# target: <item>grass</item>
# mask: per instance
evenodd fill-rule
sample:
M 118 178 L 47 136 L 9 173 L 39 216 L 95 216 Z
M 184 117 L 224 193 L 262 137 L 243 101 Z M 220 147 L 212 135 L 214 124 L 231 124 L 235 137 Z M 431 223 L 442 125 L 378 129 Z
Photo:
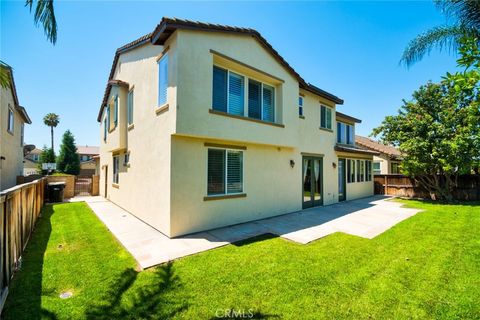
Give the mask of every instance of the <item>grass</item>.
M 4 312 L 5 319 L 33 319 L 37 318 L 66 319 L 165 319 L 169 318 L 210 319 L 223 315 L 231 309 L 257 319 L 388 318 L 416 318 L 423 319 L 480 318 L 480 204 L 445 205 L 414 201 L 404 201 L 406 205 L 426 210 L 371 240 L 337 233 L 304 246 L 270 235 L 266 235 L 178 260 L 172 263 L 140 272 L 135 271 L 135 262 L 115 240 L 84 203 L 78 203 L 47 206 L 26 251 L 22 269 L 15 277 Z M 67 290 L 73 292 L 73 298 L 63 300 L 58 297 L 60 293 Z

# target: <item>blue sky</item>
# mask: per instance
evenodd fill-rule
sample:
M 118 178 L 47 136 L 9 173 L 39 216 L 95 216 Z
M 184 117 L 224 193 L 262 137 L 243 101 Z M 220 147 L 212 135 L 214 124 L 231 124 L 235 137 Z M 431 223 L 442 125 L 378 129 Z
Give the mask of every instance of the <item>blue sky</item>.
M 13 66 L 20 103 L 25 106 L 34 123 L 26 128 L 26 141 L 41 147 L 49 142 L 49 130 L 41 121 L 47 112 L 59 113 L 61 121 L 56 130 L 56 144 L 60 144 L 60 135 L 69 128 L 74 134 L 78 144 L 98 145 L 100 140 L 99 128 L 96 118 L 111 65 L 116 48 L 152 31 L 163 16 L 183 18 L 253 28 L 259 31 L 272 45 L 307 81 L 344 99 L 345 105 L 337 107 L 339 111 L 362 119 L 363 123 L 357 126 L 357 134 L 368 135 L 387 115 L 396 113 L 403 99 L 410 99 L 412 91 L 428 80 L 438 81 L 445 72 L 455 70 L 455 55 L 434 52 L 408 70 L 398 64 L 402 51 L 410 39 L 429 28 L 447 22 L 432 2 L 239 2 L 232 3 L 212 2 L 116 2 L 112 1 L 54 2 L 59 29 L 55 47 L 47 41 L 42 29 L 34 27 L 33 18 L 23 1 L 7 2 L 1 0 L 1 22 L 0 59 Z

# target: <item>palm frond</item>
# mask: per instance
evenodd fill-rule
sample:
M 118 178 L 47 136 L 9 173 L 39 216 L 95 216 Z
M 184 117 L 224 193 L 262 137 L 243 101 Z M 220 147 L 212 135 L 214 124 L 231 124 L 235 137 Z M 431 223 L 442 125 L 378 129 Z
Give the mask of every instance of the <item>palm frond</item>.
M 51 43 L 55 44 L 57 39 L 57 25 L 54 10 L 53 0 L 26 0 L 26 6 L 29 6 L 31 12 L 33 7 L 33 3 L 36 2 L 34 17 L 35 26 L 40 22 L 42 25 L 47 38 Z
M 5 89 L 9 87 L 11 83 L 10 76 L 11 68 L 6 64 L 1 61 L 0 62 L 0 87 Z
M 462 37 L 469 36 L 478 36 L 478 31 L 475 29 L 469 28 L 463 25 L 454 25 L 452 26 L 444 26 L 436 27 L 422 34 L 410 41 L 403 53 L 400 63 L 408 67 L 412 65 L 416 62 L 422 59 L 424 55 L 429 54 L 434 47 L 440 50 L 456 51 L 459 45 L 459 41 Z
M 448 16 L 446 17 L 451 17 L 455 19 L 465 26 L 469 28 L 474 28 L 480 31 L 480 1 L 476 0 L 436 0 L 436 6 Z

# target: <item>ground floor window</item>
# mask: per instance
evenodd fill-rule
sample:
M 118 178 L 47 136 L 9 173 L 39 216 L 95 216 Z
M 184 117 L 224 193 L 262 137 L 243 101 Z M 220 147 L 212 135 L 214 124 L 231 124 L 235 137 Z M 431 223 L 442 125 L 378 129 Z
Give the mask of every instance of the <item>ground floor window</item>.
M 373 162 L 373 172 L 375 175 L 380 174 L 381 174 L 381 163 L 377 161 Z
M 396 162 L 392 162 L 391 165 L 391 174 L 400 174 L 400 163 Z
M 119 156 L 117 155 L 118 156 L 113 156 L 113 183 L 118 184 L 119 182 Z
M 372 161 L 368 160 L 366 160 L 365 163 L 365 181 L 372 181 Z
M 243 152 L 238 150 L 210 148 L 208 150 L 208 162 L 207 185 L 207 195 L 216 195 L 240 193 L 243 192 Z
M 348 159 L 347 162 L 347 181 L 348 183 L 352 183 L 355 182 L 355 160 Z

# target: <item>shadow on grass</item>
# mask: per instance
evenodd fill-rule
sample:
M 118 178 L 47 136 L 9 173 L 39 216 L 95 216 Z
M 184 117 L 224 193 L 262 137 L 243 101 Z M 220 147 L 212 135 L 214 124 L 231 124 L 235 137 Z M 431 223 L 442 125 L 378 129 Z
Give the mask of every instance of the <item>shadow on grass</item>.
M 2 312 L 2 319 L 13 319 L 17 320 L 24 319 L 57 319 L 55 314 L 41 307 L 42 289 L 42 281 L 44 258 L 46 249 L 48 244 L 52 229 L 51 224 L 51 217 L 54 213 L 53 205 L 47 205 L 42 208 L 41 216 L 38 220 L 32 235 L 25 250 L 22 255 L 22 265 L 19 272 L 16 273 L 10 284 L 9 293 L 6 303 Z
M 125 270 L 114 282 L 105 295 L 102 301 L 98 301 L 94 305 L 87 307 L 86 319 L 168 319 L 187 309 L 188 305 L 184 299 L 178 297 L 177 292 L 182 286 L 178 278 L 174 273 L 172 264 L 169 263 L 158 267 L 153 272 L 153 277 L 147 280 L 149 282 L 139 286 L 138 288 L 132 287 L 137 280 L 139 273 L 130 268 Z
M 249 238 L 235 242 L 231 243 L 234 245 L 240 247 L 252 244 L 259 242 L 276 238 L 280 237 L 279 236 L 272 233 L 267 233 Z

